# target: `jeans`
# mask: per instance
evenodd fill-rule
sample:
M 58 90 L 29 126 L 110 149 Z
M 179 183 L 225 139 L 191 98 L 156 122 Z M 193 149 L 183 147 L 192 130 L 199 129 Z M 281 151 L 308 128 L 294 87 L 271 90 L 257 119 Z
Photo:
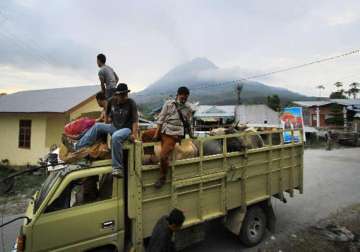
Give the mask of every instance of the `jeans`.
M 111 98 L 116 90 L 116 88 L 114 88 L 108 87 L 110 88 L 106 88 L 105 91 L 105 95 L 106 99 L 111 99 Z
M 91 127 L 81 138 L 76 144 L 75 147 L 76 150 L 88 146 L 90 146 L 96 142 L 102 135 L 106 134 L 110 134 L 112 137 L 112 165 L 113 169 L 123 169 L 124 165 L 123 164 L 123 156 L 122 145 L 128 138 L 132 131 L 128 128 L 116 129 L 113 125 L 109 124 L 101 123 L 97 123 Z

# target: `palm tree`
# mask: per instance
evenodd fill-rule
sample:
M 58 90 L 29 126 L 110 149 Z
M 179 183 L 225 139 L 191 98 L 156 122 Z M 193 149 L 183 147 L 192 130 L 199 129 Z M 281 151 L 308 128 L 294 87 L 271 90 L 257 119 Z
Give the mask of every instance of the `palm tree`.
M 353 95 L 353 99 L 356 99 L 357 97 L 357 95 L 360 91 L 360 83 L 356 82 L 354 82 L 349 85 L 350 89 L 349 88 L 348 92 Z
M 352 92 L 349 90 L 345 91 L 344 90 L 344 94 L 346 94 L 350 99 L 351 97 Z
M 319 89 L 319 97 L 321 97 L 321 90 L 324 90 L 326 88 L 322 85 L 319 85 L 315 88 Z
M 343 83 L 341 82 L 337 82 L 334 84 L 336 87 L 338 92 L 340 89 L 343 85 Z

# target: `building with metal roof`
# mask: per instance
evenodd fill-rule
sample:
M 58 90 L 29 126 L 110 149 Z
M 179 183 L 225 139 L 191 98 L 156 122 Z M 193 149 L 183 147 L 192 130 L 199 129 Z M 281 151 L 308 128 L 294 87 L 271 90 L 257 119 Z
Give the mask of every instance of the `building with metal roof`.
M 280 124 L 279 113 L 273 110 L 266 105 L 262 104 L 258 104 L 256 105 L 242 105 L 236 106 L 235 115 L 235 120 L 241 124 L 250 124 L 257 125 L 255 124 L 266 126 L 267 124 L 270 125 L 274 125 L 279 126 Z
M 320 128 L 325 128 L 334 127 L 338 126 L 334 124 L 332 118 L 337 117 L 337 118 L 342 117 L 343 121 L 343 127 L 347 127 L 350 126 L 352 120 L 356 114 L 360 112 L 360 99 L 326 99 L 328 100 L 314 101 L 294 101 L 293 104 L 303 107 L 304 121 L 305 125 Z M 340 112 L 335 112 L 335 107 L 337 107 Z
M 241 124 L 245 124 L 260 127 L 265 127 L 268 125 L 272 127 L 279 127 L 280 123 L 279 117 L 279 113 L 273 110 L 265 105 L 226 105 L 222 106 L 212 105 L 202 105 L 198 106 L 194 115 L 195 122 L 196 126 L 202 125 L 196 128 L 203 130 L 214 127 L 227 126 L 232 123 L 237 122 Z
M 59 145 L 65 124 L 73 119 L 84 116 L 97 117 L 100 113 L 101 109 L 97 104 L 95 95 L 100 89 L 100 85 L 93 85 L 89 86 L 85 86 L 23 91 L 6 95 L 0 96 L 0 137 L 1 141 L 0 150 L 0 160 L 7 159 L 10 161 L 10 165 L 15 165 L 36 164 L 39 158 L 44 156 L 54 144 Z
M 40 112 L 61 113 L 69 111 L 80 104 L 94 97 L 94 96 L 100 89 L 99 85 L 90 85 L 86 86 L 83 86 L 60 88 L 37 90 L 22 91 L 6 95 L 0 97 L 0 113 L 36 113 Z

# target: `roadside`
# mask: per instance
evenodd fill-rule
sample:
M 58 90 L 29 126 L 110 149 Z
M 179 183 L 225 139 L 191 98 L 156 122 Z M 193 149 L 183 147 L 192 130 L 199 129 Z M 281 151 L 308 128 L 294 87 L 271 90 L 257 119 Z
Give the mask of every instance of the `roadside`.
M 328 218 L 320 220 L 316 225 L 307 227 L 285 236 L 278 239 L 274 239 L 274 236 L 271 236 L 270 241 L 265 242 L 264 246 L 258 252 L 287 251 L 297 252 L 310 251 L 325 251 L 329 252 L 336 251 L 346 251 L 353 252 L 360 251 L 360 204 L 356 204 L 343 209 L 342 209 L 331 215 Z
M 0 212 L 5 215 L 12 215 L 22 213 L 25 211 L 28 201 L 35 192 L 39 189 L 42 182 L 44 181 L 45 177 L 44 173 L 40 172 L 33 172 L 35 173 L 24 174 L 19 176 L 14 179 L 14 183 L 12 188 L 10 192 L 6 193 L 1 191 L 0 196 Z M 0 166 L 0 180 L 11 174 L 17 171 L 5 166 Z M 3 187 L 8 187 L 5 184 L 0 186 L 3 191 Z

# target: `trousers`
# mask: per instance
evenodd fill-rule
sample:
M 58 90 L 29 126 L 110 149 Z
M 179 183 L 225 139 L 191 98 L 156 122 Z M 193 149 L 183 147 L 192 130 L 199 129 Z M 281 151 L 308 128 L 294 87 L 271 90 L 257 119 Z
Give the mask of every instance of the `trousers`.
M 175 148 L 176 143 L 180 141 L 180 136 L 174 135 L 169 135 L 162 133 L 160 135 L 161 144 L 160 161 L 160 177 L 161 179 L 165 179 L 169 168 L 169 159 L 172 152 Z M 156 130 L 157 129 L 150 129 L 143 133 L 142 138 L 143 142 L 150 142 L 153 137 L 154 137 Z
M 93 144 L 105 134 L 110 134 L 112 138 L 112 145 L 111 149 L 112 157 L 112 165 L 113 169 L 123 169 L 124 165 L 123 164 L 123 152 L 122 147 L 123 143 L 127 140 L 131 133 L 131 129 L 127 128 L 118 129 L 113 126 L 114 125 L 102 123 L 96 123 L 84 134 L 76 144 L 75 147 L 76 150 L 87 146 L 91 146 Z

